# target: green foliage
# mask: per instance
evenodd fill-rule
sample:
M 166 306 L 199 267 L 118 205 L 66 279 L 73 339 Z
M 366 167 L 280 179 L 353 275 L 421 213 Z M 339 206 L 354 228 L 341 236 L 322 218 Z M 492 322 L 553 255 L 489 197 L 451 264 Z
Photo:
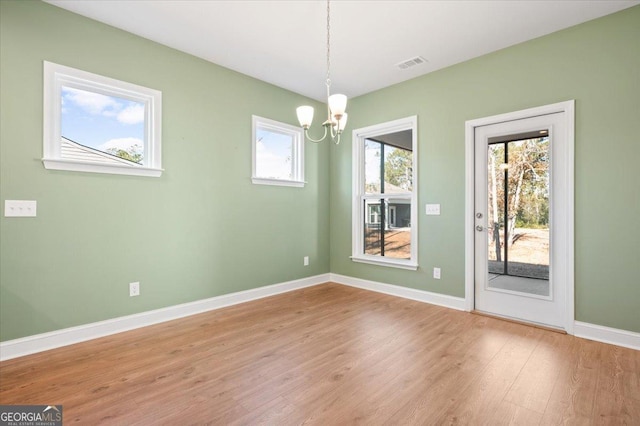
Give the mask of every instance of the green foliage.
M 508 178 L 508 191 L 507 195 L 509 210 L 507 220 L 511 236 L 514 227 L 529 228 L 547 228 L 549 221 L 549 141 L 547 137 L 518 141 L 509 143 L 508 152 L 509 161 L 507 167 L 503 164 L 505 155 L 504 144 L 495 144 L 490 147 L 490 155 L 494 158 L 493 169 L 489 169 L 489 179 L 496 179 L 496 194 L 489 190 L 490 204 L 495 198 L 498 215 L 496 222 L 505 224 L 504 211 L 504 179 Z
M 412 173 L 412 151 L 398 148 L 394 148 L 388 155 L 385 155 L 384 174 L 385 181 L 406 190 L 411 191 L 413 178 Z
M 138 145 L 134 145 L 127 150 L 119 148 L 110 148 L 105 151 L 110 154 L 126 160 L 131 161 L 138 164 L 142 164 L 143 159 L 143 155 L 141 151 L 141 147 Z
M 520 228 L 530 228 L 534 229 L 539 228 L 547 228 L 549 224 L 549 198 L 543 198 L 541 199 L 530 196 L 524 198 L 525 200 L 518 210 L 516 217 L 516 226 Z

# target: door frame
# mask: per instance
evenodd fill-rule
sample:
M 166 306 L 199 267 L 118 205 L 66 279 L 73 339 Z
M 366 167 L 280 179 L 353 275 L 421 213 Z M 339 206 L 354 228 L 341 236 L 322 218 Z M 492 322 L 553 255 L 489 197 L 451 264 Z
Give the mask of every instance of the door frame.
M 568 242 L 559 254 L 559 259 L 565 266 L 558 279 L 564 281 L 566 285 L 564 330 L 569 334 L 574 334 L 575 311 L 574 296 L 575 292 L 574 247 L 574 156 L 575 134 L 575 99 L 563 102 L 465 121 L 465 166 L 466 170 L 465 193 L 465 306 L 467 311 L 475 310 L 475 279 L 474 275 L 475 263 L 475 219 L 475 128 L 510 121 L 557 113 L 563 113 L 566 127 L 566 143 L 564 147 L 564 158 L 562 176 L 565 191 L 565 199 L 561 201 L 565 208 L 560 220 L 560 224 L 557 228 L 557 238 Z

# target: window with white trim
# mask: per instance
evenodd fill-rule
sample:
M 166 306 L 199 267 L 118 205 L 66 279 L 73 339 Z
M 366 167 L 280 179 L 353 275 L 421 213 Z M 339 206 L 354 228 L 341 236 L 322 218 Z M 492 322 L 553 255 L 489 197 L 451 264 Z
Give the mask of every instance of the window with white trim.
M 417 270 L 417 117 L 414 116 L 353 131 L 353 184 L 352 261 L 383 265 Z
M 158 177 L 162 174 L 161 157 L 161 92 L 156 90 L 57 64 L 44 61 L 44 116 L 43 165 L 48 169 Z
M 300 187 L 304 186 L 304 150 L 302 129 L 298 127 L 253 115 L 252 120 L 252 183 L 257 184 L 292 186 Z

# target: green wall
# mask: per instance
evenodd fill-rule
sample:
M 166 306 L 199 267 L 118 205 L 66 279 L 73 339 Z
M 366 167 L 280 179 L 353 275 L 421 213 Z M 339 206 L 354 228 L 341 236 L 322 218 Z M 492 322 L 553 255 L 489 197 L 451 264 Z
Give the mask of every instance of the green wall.
M 305 166 L 307 185 L 303 188 L 274 187 L 251 184 L 251 114 L 296 124 L 295 107 L 311 100 L 295 94 L 47 4 L 33 1 L 0 1 L 0 47 L 0 199 L 37 200 L 38 218 L 0 218 L 0 337 L 2 341 L 329 272 L 329 220 L 325 211 L 329 200 L 328 145 L 307 144 Z M 42 60 L 54 62 L 161 90 L 163 95 L 163 166 L 166 170 L 160 179 L 45 170 L 42 164 Z M 128 282 L 141 281 L 141 297 L 128 297 Z M 302 256 L 310 255 L 311 265 L 304 268 Z
M 627 10 L 435 72 L 419 78 L 354 99 L 349 106 L 349 130 L 412 115 L 418 115 L 419 163 L 419 271 L 408 271 L 351 262 L 351 141 L 349 135 L 339 149 L 331 151 L 331 272 L 455 296 L 464 297 L 465 121 L 498 114 L 572 99 L 576 100 L 575 178 L 575 303 L 577 320 L 611 327 L 640 332 L 640 182 L 640 5 Z M 424 216 L 425 203 L 441 203 L 442 216 Z M 434 266 L 442 267 L 442 280 L 433 280 L 430 272 Z
M 295 124 L 294 108 L 309 99 L 38 1 L 0 1 L 0 199 L 37 199 L 38 218 L 0 218 L 0 341 L 12 339 L 328 272 L 464 297 L 464 121 L 472 119 L 572 99 L 576 99 L 576 320 L 640 332 L 640 258 L 638 254 L 640 200 L 640 6 L 411 80 L 352 100 L 349 106 L 350 122 L 341 146 L 306 144 L 306 188 L 269 187 L 251 184 L 251 114 Z M 163 94 L 163 165 L 166 170 L 160 179 L 45 170 L 42 164 L 42 60 L 50 61 L 161 90 Z M 419 119 L 419 212 L 426 203 L 441 203 L 442 216 L 419 216 L 419 271 L 408 271 L 351 262 L 351 129 L 417 114 Z M 128 298 L 128 282 L 141 281 L 141 297 Z M 430 272 L 434 266 L 442 267 L 442 280 L 432 280 Z M 311 266 L 302 266 L 303 255 L 310 255 Z

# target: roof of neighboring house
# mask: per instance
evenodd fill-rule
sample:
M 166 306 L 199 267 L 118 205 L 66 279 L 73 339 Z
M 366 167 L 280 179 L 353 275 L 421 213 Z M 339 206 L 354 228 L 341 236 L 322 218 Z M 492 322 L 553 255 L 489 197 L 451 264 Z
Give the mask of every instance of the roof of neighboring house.
M 61 137 L 61 158 L 71 160 L 108 164 L 114 164 L 118 165 L 122 164 L 138 166 L 143 166 L 140 164 L 99 150 L 81 144 L 64 137 Z
M 405 193 L 409 193 L 412 191 L 404 189 L 396 185 L 392 184 L 388 182 L 384 182 L 384 190 L 385 194 L 389 194 L 390 193 L 394 194 Z

